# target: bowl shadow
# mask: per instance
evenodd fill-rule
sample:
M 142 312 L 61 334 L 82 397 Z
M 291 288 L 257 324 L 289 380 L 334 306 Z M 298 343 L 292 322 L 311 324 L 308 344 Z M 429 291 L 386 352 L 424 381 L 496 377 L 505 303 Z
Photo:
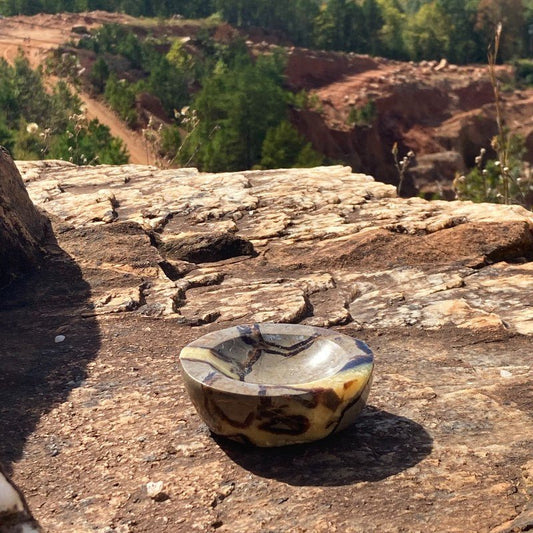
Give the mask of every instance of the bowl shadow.
M 98 325 L 94 316 L 84 317 L 84 313 L 93 306 L 90 301 L 91 290 L 88 282 L 84 279 L 80 268 L 68 254 L 58 246 L 54 236 L 50 235 L 46 244 L 47 255 L 39 269 L 4 288 L 0 292 L 0 405 L 1 436 L 0 441 L 0 460 L 8 474 L 12 474 L 12 464 L 22 458 L 26 441 L 42 417 L 57 405 L 67 400 L 71 390 L 81 385 L 86 377 L 88 363 L 95 358 L 100 346 L 100 334 Z M 46 448 L 52 457 L 55 453 L 53 443 Z M 64 342 L 55 342 L 57 335 L 64 335 Z
M 353 425 L 341 432 L 314 443 L 276 448 L 258 448 L 241 444 L 218 436 L 213 436 L 221 449 L 236 463 L 245 469 L 259 476 L 278 480 L 294 486 L 340 486 L 363 482 L 375 482 L 399 473 L 417 464 L 431 453 L 433 440 L 427 431 L 419 424 L 407 418 L 395 415 L 368 405 Z

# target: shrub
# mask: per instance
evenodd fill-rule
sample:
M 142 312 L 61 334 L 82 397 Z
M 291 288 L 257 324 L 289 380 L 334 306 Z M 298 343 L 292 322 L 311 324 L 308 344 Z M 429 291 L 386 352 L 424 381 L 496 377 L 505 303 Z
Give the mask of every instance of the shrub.
M 533 60 L 529 59 L 521 59 L 514 62 L 515 70 L 515 78 L 517 82 L 522 84 L 529 85 L 533 85 Z
M 321 165 L 323 162 L 323 156 L 314 150 L 311 145 L 288 121 L 284 120 L 277 126 L 268 130 L 262 146 L 262 155 L 260 164 L 262 168 L 280 168 L 303 167 L 312 167 Z
M 366 104 L 359 108 L 352 107 L 349 113 L 347 120 L 348 125 L 353 126 L 370 126 L 374 121 L 376 117 L 377 112 L 375 103 L 373 100 L 369 100 Z
M 131 84 L 125 80 L 119 80 L 115 74 L 111 74 L 108 79 L 105 88 L 104 96 L 109 103 L 112 109 L 126 122 L 129 127 L 133 128 L 137 125 L 138 117 L 135 107 L 135 98 L 137 93 L 141 90 L 141 86 Z
M 178 151 L 181 144 L 181 135 L 178 126 L 174 125 L 167 125 L 162 128 L 160 134 L 160 145 L 159 152 L 161 156 L 172 160 L 176 157 Z

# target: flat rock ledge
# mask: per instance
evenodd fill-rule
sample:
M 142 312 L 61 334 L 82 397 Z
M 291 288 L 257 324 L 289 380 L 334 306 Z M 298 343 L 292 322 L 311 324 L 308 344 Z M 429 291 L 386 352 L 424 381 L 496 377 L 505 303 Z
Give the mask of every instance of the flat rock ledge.
M 0 416 L 13 424 L 0 448 L 0 458 L 12 465 L 13 478 L 25 493 L 34 515 L 50 531 L 102 532 L 205 531 L 499 532 L 526 531 L 533 527 L 533 396 L 532 377 L 533 317 L 533 214 L 519 207 L 397 198 L 394 188 L 342 167 L 205 174 L 192 169 L 161 170 L 139 165 L 79 167 L 61 161 L 17 162 L 31 199 L 51 217 L 57 242 L 49 245 L 48 268 L 1 294 L 0 326 L 9 332 L 0 344 L 9 372 L 0 381 Z M 249 449 L 211 437 L 187 399 L 176 361 L 180 349 L 194 338 L 214 329 L 257 321 L 291 322 L 330 327 L 365 340 L 376 351 L 376 375 L 368 406 L 352 429 L 315 444 L 274 450 Z
M 98 314 L 131 311 L 141 314 L 176 319 L 190 325 L 233 321 L 259 321 L 302 322 L 325 327 L 350 323 L 366 328 L 405 326 L 433 329 L 452 324 L 462 328 L 507 328 L 523 334 L 533 334 L 533 309 L 530 290 L 533 271 L 533 214 L 520 207 L 396 198 L 395 189 L 344 167 L 201 175 L 194 169 L 166 170 L 137 166 L 79 168 L 62 162 L 26 162 L 18 163 L 32 200 L 57 219 L 59 231 L 80 235 L 78 248 L 65 250 L 82 263 L 102 271 L 102 275 L 127 274 L 119 285 L 93 290 L 94 308 L 86 311 Z

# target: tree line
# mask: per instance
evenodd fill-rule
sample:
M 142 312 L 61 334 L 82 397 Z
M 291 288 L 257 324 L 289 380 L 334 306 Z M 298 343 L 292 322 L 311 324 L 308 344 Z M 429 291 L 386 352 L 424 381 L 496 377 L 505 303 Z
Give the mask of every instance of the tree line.
M 100 9 L 127 13 L 135 16 L 164 17 L 179 15 L 188 18 L 202 18 L 218 13 L 225 21 L 242 28 L 260 27 L 278 34 L 296 45 L 314 48 L 365 53 L 405 60 L 438 59 L 444 56 L 454 63 L 485 62 L 488 43 L 498 22 L 502 22 L 506 30 L 502 44 L 501 60 L 533 55 L 533 0 L 272 0 L 154 0 L 149 2 L 142 0 L 0 0 L 0 13 L 4 15 L 86 11 Z

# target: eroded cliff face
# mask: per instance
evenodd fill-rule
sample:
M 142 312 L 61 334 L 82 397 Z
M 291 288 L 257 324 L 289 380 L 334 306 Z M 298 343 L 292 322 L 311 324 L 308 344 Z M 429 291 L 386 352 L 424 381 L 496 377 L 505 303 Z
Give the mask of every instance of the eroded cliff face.
M 520 531 L 532 524 L 533 434 L 531 379 L 533 216 L 523 208 L 397 198 L 394 188 L 340 166 L 311 169 L 202 175 L 193 169 L 167 170 L 138 166 L 80 168 L 60 161 L 18 163 L 31 198 L 49 212 L 63 256 L 74 263 L 91 294 L 69 280 L 60 261 L 48 273 L 47 284 L 57 289 L 41 293 L 26 285 L 24 311 L 0 312 L 0 322 L 12 324 L 0 349 L 18 344 L 19 362 L 46 353 L 48 370 L 43 381 L 71 391 L 48 406 L 22 444 L 16 440 L 16 409 L 1 414 L 15 428 L 10 437 L 20 448 L 13 470 L 39 520 L 51 530 L 88 531 L 349 531 Z M 254 321 L 298 322 L 330 327 L 367 341 L 376 353 L 376 375 L 368 406 L 355 426 L 336 436 L 309 446 L 264 451 L 212 439 L 188 402 L 176 362 L 180 348 L 206 331 Z M 147 483 L 161 481 L 163 498 L 149 497 Z M 67 361 L 78 361 L 77 373 L 61 382 Z M 15 377 L 2 389 L 27 395 L 38 390 L 19 389 Z M 28 323 L 33 324 L 31 344 L 27 340 Z M 8 452 L 0 442 L 0 457 Z M 54 345 L 56 335 L 66 338 Z
M 367 173 L 386 183 L 397 184 L 398 178 L 391 153 L 393 143 L 398 142 L 401 157 L 411 149 L 416 153 L 416 165 L 410 169 L 403 195 L 423 194 L 429 196 L 436 194 L 447 199 L 453 199 L 452 181 L 456 175 L 474 166 L 474 160 L 482 146 L 491 152 L 491 139 L 497 133 L 493 90 L 489 80 L 487 67 L 482 65 L 464 66 L 450 65 L 446 61 L 436 62 L 407 63 L 358 55 L 295 49 L 288 50 L 287 80 L 294 90 L 306 89 L 318 97 L 311 110 L 293 110 L 292 120 L 318 150 L 335 161 L 343 161 L 358 171 Z M 503 92 L 502 101 L 506 123 L 513 133 L 521 134 L 526 142 L 525 160 L 533 163 L 533 90 Z M 513 78 L 512 68 L 499 66 L 498 75 L 504 84 Z M 354 116 L 370 103 L 375 111 L 363 120 L 354 121 Z M 265 52 L 269 47 L 256 45 L 258 51 Z

